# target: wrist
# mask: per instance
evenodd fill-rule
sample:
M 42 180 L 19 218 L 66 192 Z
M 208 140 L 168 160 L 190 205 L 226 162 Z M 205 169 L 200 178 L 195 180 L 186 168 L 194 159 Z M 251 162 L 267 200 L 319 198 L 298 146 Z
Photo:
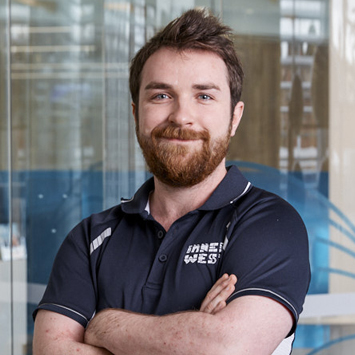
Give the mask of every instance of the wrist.
M 108 317 L 107 316 L 108 310 L 103 310 L 98 313 L 92 318 L 87 327 L 85 331 L 84 338 L 84 342 L 87 344 L 98 347 L 102 347 L 105 342 L 105 337 L 108 336 L 106 327 L 104 321 L 104 319 Z

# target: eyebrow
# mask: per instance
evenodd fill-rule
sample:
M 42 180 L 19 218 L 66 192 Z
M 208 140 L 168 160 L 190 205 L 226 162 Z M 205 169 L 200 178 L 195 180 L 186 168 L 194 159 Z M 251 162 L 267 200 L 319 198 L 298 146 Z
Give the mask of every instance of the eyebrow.
M 208 83 L 204 84 L 197 84 L 193 85 L 193 88 L 197 90 L 202 90 L 202 91 L 206 90 L 210 90 L 212 89 L 220 91 L 221 90 L 219 86 L 212 83 Z
M 173 87 L 172 86 L 166 83 L 161 82 L 157 82 L 153 81 L 153 82 L 148 83 L 144 89 L 146 90 L 159 89 L 164 89 L 162 90 L 170 89 Z M 202 91 L 206 90 L 210 90 L 212 89 L 220 91 L 221 90 L 219 86 L 214 84 L 215 83 L 207 83 L 205 84 L 195 84 L 193 85 L 193 89 L 198 90 L 202 90 Z
M 157 82 L 153 81 L 146 85 L 144 89 L 146 90 L 157 89 L 171 89 L 172 87 L 171 85 L 161 82 Z

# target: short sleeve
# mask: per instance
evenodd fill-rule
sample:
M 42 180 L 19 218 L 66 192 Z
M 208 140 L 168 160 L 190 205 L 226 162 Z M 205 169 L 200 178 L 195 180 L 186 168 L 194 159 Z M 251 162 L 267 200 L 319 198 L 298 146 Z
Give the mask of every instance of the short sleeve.
M 74 228 L 64 241 L 59 250 L 55 259 L 47 287 L 43 297 L 33 315 L 34 319 L 39 309 L 43 309 L 53 311 L 69 317 L 78 322 L 85 328 L 95 311 L 96 299 L 94 286 L 91 273 L 90 266 L 89 244 L 87 240 L 85 224 L 83 223 Z
M 247 210 L 240 209 L 221 264 L 221 273 L 234 273 L 238 279 L 235 291 L 229 298 L 228 302 L 245 295 L 258 295 L 271 298 L 281 303 L 294 315 L 294 325 L 292 332 L 294 331 L 303 305 L 310 281 L 310 273 L 307 231 L 301 218 L 294 208 L 285 201 L 277 196 L 271 194 L 264 196 L 265 191 L 260 201 Z

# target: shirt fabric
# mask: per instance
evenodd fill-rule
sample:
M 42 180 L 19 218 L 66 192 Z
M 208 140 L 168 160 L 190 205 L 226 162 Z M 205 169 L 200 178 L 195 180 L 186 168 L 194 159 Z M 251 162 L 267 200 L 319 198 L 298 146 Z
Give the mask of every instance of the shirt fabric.
M 162 315 L 187 310 L 198 310 L 202 301 L 212 286 L 224 273 L 235 274 L 238 279 L 235 291 L 229 298 L 228 302 L 245 295 L 256 295 L 269 297 L 284 305 L 293 315 L 294 325 L 289 337 L 279 347 L 288 349 L 274 354 L 289 354 L 292 346 L 293 335 L 309 284 L 310 276 L 307 233 L 301 218 L 292 206 L 278 196 L 251 185 L 235 166 L 230 166 L 225 177 L 207 201 L 199 208 L 188 213 L 173 223 L 167 232 L 149 213 L 149 193 L 155 188 L 153 179 L 147 180 L 131 200 L 123 200 L 121 204 L 85 219 L 71 231 L 63 243 L 56 257 L 48 285 L 42 300 L 34 313 L 34 318 L 39 308 L 54 311 L 74 319 L 85 327 L 96 312 L 106 308 L 118 308 L 148 314 Z

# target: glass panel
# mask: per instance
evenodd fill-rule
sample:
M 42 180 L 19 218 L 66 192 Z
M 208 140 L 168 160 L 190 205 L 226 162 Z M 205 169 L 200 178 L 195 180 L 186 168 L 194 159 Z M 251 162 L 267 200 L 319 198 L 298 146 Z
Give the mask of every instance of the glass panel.
M 227 1 L 223 1 L 223 18 L 235 29 L 236 43 L 244 64 L 246 75 L 243 98 L 246 104 L 245 114 L 236 137 L 232 143 L 229 157 L 237 163 L 254 184 L 277 193 L 285 198 L 298 209 L 306 224 L 309 233 L 312 280 L 305 308 L 297 331 L 294 354 L 345 354 L 353 352 L 355 326 L 353 302 L 355 298 L 354 262 L 354 225 L 353 202 L 352 163 L 354 143 L 351 127 L 353 120 L 354 55 L 348 50 L 353 47 L 353 1 L 333 2 L 331 13 L 333 22 L 333 68 L 329 69 L 329 3 L 325 0 L 285 0 L 270 2 L 254 0 L 250 1 L 238 1 L 238 7 Z M 333 97 L 329 98 L 329 75 L 333 74 Z M 334 126 L 331 131 L 332 145 L 329 145 L 329 122 Z M 333 105 L 333 116 L 329 116 L 329 100 Z M 329 157 L 331 157 L 332 170 L 329 172 Z
M 22 227 L 20 239 L 26 238 L 27 250 L 18 258 L 22 260 L 27 254 L 28 258 L 21 270 L 13 270 L 19 273 L 19 284 L 26 278 L 28 282 L 28 296 L 24 290 L 18 290 L 17 294 L 28 298 L 27 320 L 16 317 L 15 328 L 25 324 L 30 338 L 33 330 L 32 311 L 40 298 L 46 285 L 55 255 L 62 241 L 71 228 L 90 213 L 101 210 L 103 206 L 103 118 L 103 92 L 104 80 L 102 28 L 103 11 L 102 3 L 93 1 L 56 2 L 28 3 L 12 2 L 12 47 L 12 97 L 14 193 L 13 204 Z M 22 341 L 16 338 L 17 344 Z M 31 347 L 29 343 L 28 353 Z
M 11 243 L 11 202 L 9 197 L 11 183 L 10 176 L 11 171 L 10 164 L 10 153 L 9 149 L 11 140 L 10 133 L 10 127 L 9 102 L 10 80 L 9 75 L 10 71 L 9 52 L 10 47 L 9 38 L 9 14 L 8 2 L 1 0 L 0 3 L 0 290 L 0 354 L 11 354 L 13 341 L 12 314 L 12 266 Z

